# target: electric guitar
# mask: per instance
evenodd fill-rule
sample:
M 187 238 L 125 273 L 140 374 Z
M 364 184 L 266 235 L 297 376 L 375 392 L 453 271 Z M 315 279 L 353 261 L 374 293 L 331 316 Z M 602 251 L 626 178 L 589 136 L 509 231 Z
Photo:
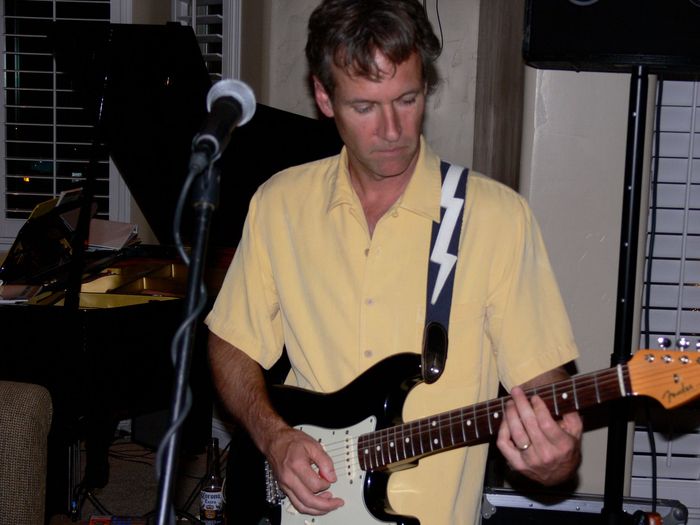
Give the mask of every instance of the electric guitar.
M 344 506 L 324 516 L 311 516 L 298 513 L 278 488 L 268 464 L 243 432 L 237 432 L 231 446 L 232 462 L 229 467 L 242 474 L 230 476 L 227 505 L 238 523 L 256 525 L 374 525 L 379 524 L 420 525 L 416 518 L 396 514 L 389 506 L 386 490 L 390 472 L 414 466 L 420 458 L 458 447 L 485 442 L 497 433 L 509 396 L 483 402 L 413 421 L 403 422 L 401 416 L 404 402 L 411 389 L 422 381 L 420 356 L 416 354 L 397 354 L 377 364 L 344 388 L 331 394 L 320 394 L 289 386 L 272 386 L 269 393 L 275 408 L 290 425 L 302 430 L 320 441 L 334 462 L 338 480 L 331 488 L 334 495 L 346 501 Z M 686 403 L 700 395 L 700 353 L 668 350 L 640 350 L 626 363 L 609 369 L 581 375 L 527 391 L 528 397 L 536 394 L 542 398 L 555 416 L 612 400 L 632 396 L 648 396 L 656 399 L 667 409 Z

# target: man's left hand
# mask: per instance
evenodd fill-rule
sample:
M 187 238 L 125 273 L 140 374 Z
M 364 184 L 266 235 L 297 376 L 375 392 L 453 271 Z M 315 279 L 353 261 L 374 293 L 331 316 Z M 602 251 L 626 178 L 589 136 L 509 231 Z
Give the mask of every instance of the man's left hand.
M 579 465 L 581 456 L 580 448 L 583 424 L 579 414 L 575 412 L 564 414 L 560 420 L 555 420 L 543 400 L 537 396 L 528 399 L 521 387 L 514 387 L 511 392 L 512 401 L 507 402 L 505 416 L 498 433 L 497 446 L 513 470 L 546 486 L 556 485 L 572 477 Z

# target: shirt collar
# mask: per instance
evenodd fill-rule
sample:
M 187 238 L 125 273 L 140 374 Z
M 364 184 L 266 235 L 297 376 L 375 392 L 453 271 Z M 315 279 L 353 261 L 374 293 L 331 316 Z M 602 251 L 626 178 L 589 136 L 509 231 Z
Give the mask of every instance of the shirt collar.
M 393 208 L 401 208 L 423 216 L 435 222 L 439 222 L 440 216 L 440 196 L 441 190 L 440 161 L 421 135 L 419 156 L 414 173 L 406 189 Z M 349 175 L 347 151 L 344 146 L 339 156 L 338 167 L 331 188 L 327 210 L 329 211 L 342 204 L 359 205 L 359 200 L 351 184 Z

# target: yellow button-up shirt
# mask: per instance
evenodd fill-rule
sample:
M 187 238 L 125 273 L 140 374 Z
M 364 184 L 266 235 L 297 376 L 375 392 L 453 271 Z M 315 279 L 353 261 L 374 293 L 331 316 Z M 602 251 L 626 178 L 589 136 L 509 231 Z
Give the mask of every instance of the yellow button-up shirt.
M 370 236 L 361 205 L 351 185 L 345 149 L 340 155 L 283 171 L 265 182 L 253 197 L 239 247 L 207 322 L 211 331 L 243 351 L 267 368 L 276 362 L 285 344 L 293 368 L 287 382 L 323 393 L 338 390 L 380 360 L 400 352 L 420 353 L 425 321 L 428 256 L 432 221 L 440 221 L 440 159 L 422 142 L 417 167 L 403 195 L 381 219 Z M 575 358 L 577 354 L 570 327 L 537 225 L 525 201 L 515 192 L 492 180 L 472 172 L 469 177 L 450 319 L 448 355 L 444 375 L 433 385 L 420 384 L 410 393 L 403 411 L 406 421 L 496 397 L 500 380 L 508 389 Z M 399 514 L 417 516 L 422 525 L 464 525 L 477 523 L 487 448 L 483 445 L 453 450 L 422 459 L 418 467 L 392 474 L 389 485 L 390 503 Z

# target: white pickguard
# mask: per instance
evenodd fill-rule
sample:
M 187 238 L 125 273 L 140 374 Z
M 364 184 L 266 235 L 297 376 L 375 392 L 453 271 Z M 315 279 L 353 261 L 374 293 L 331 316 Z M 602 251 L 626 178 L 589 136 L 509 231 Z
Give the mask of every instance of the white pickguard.
M 363 489 L 366 473 L 359 466 L 356 455 L 357 445 L 356 438 L 360 435 L 373 431 L 376 425 L 375 417 L 370 417 L 355 425 L 350 427 L 338 429 L 329 429 L 308 425 L 301 425 L 296 427 L 318 440 L 325 447 L 332 445 L 334 449 L 338 449 L 339 443 L 345 442 L 348 454 L 344 454 L 345 463 L 340 466 L 340 460 L 335 459 L 337 480 L 330 488 L 331 493 L 336 497 L 342 498 L 345 502 L 344 506 L 323 516 L 314 516 L 298 513 L 287 498 L 281 504 L 281 525 L 370 525 L 391 523 L 378 520 L 370 513 L 365 504 L 363 494 Z

